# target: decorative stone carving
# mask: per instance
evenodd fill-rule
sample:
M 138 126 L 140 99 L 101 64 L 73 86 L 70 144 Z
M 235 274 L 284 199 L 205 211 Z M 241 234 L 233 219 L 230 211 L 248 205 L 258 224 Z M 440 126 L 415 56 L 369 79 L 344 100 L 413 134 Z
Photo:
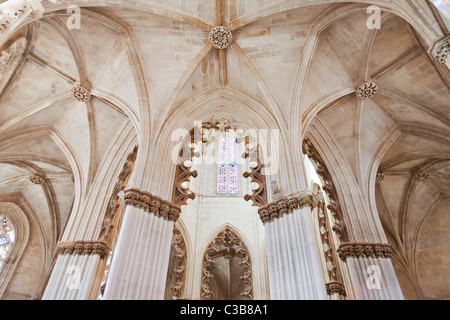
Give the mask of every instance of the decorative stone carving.
M 429 178 L 430 176 L 430 174 L 426 172 L 421 172 L 417 174 L 412 178 L 414 182 L 422 182 Z
M 177 221 L 180 215 L 181 211 L 180 207 L 151 194 L 135 189 L 130 189 L 125 191 L 125 195 L 124 197 L 126 205 L 132 206 L 136 208 L 142 209 L 157 216 L 169 221 Z
M 345 262 L 349 258 L 371 258 L 386 259 L 390 259 L 392 254 L 392 247 L 388 244 L 383 244 L 361 243 L 343 243 L 339 248 L 337 252 L 340 259 Z
M 30 181 L 35 184 L 39 184 L 39 185 L 43 183 L 45 179 L 45 177 L 42 177 L 44 176 L 37 174 L 33 174 L 35 175 L 30 176 Z
M 245 289 L 239 295 L 245 300 L 252 300 L 252 267 L 249 252 L 245 245 L 242 241 L 235 233 L 228 229 L 226 229 L 218 235 L 208 246 L 204 255 L 202 268 L 201 295 L 201 300 L 211 300 L 213 293 L 210 287 L 210 282 L 214 277 L 210 270 L 212 265 L 215 263 L 214 259 L 220 255 L 227 259 L 240 258 L 239 264 L 242 268 L 242 274 L 239 278 L 245 286 Z
M 57 250 L 57 254 L 62 255 L 68 254 L 73 255 L 71 254 L 78 255 L 99 255 L 102 260 L 109 255 L 110 249 L 109 245 L 103 242 L 99 241 L 71 241 L 69 242 L 62 242 L 58 243 Z
M 232 40 L 232 35 L 231 31 L 226 28 L 222 26 L 217 26 L 211 30 L 209 36 L 209 40 L 213 46 L 217 49 L 224 49 L 228 48 L 231 44 Z
M 330 203 L 327 207 L 330 212 L 332 213 L 335 224 L 332 229 L 337 235 L 342 242 L 349 242 L 349 237 L 344 218 L 339 202 L 339 197 L 331 175 L 323 159 L 320 155 L 318 151 L 313 144 L 309 139 L 304 139 L 302 147 L 303 153 L 309 157 L 316 169 L 317 174 L 321 177 L 324 182 L 323 190 L 328 197 Z
M 90 90 L 90 86 L 86 85 L 75 84 L 71 89 L 71 92 L 74 98 L 79 101 L 82 102 L 89 102 L 91 98 Z
M 377 92 L 378 91 L 378 87 L 375 83 L 371 82 L 367 83 L 365 83 L 358 88 L 356 92 L 357 97 L 361 100 L 364 100 L 372 98 Z
M 293 212 L 293 211 L 297 209 L 301 209 L 305 207 L 309 207 L 312 209 L 314 206 L 314 196 L 308 196 L 297 194 L 293 194 L 295 195 L 290 195 L 279 200 L 271 203 L 265 206 L 260 207 L 258 211 L 261 221 L 265 224 L 273 221 Z
M 379 182 L 383 181 L 385 179 L 386 175 L 383 173 L 378 173 L 376 177 L 376 181 Z
M 171 289 L 175 298 L 179 299 L 183 297 L 183 291 L 185 283 L 186 267 L 186 246 L 183 238 L 179 230 L 174 227 L 172 240 L 172 244 L 176 251 L 175 258 L 177 262 L 177 266 L 173 271 L 175 278 L 175 284 L 171 286 L 170 290 Z
M 326 284 L 326 288 L 328 296 L 329 295 L 338 294 L 344 297 L 346 296 L 346 290 L 344 284 L 336 281 L 337 282 L 331 282 Z
M 437 47 L 434 57 L 436 62 L 440 64 L 441 65 L 445 65 L 448 58 L 450 54 L 450 38 L 445 40 Z

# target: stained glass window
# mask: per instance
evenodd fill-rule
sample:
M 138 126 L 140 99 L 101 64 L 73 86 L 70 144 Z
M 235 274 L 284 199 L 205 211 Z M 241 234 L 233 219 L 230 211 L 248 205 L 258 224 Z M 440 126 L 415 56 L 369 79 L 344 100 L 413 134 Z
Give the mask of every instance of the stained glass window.
M 450 18 L 450 0 L 434 0 L 433 3 L 447 18 Z
M 2 224 L 1 228 L 0 229 L 0 270 L 3 265 L 8 257 L 12 249 L 12 245 L 13 245 L 15 239 L 15 235 L 14 228 L 12 224 L 6 216 L 0 216 L 0 220 Z
M 238 177 L 237 154 L 237 144 L 236 139 L 232 131 L 227 131 L 229 132 L 223 134 L 220 140 L 219 147 L 218 179 L 217 180 L 217 193 L 220 195 L 238 195 Z

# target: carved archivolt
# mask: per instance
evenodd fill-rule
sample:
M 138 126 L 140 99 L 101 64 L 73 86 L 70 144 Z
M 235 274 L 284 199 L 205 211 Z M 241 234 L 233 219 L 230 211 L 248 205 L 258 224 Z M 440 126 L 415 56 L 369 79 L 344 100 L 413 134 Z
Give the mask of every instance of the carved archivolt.
M 99 255 L 102 260 L 109 255 L 110 250 L 110 246 L 104 242 L 98 241 L 71 241 L 69 242 L 62 242 L 58 243 L 57 250 L 57 254 L 62 255 L 67 255 L 65 254 L 74 255 Z
M 324 161 L 319 154 L 317 150 L 309 139 L 305 139 L 303 142 L 303 153 L 307 155 L 311 161 L 315 164 L 317 174 L 322 178 L 323 184 L 323 190 L 327 195 L 330 203 L 327 207 L 330 212 L 332 213 L 335 224 L 332 229 L 338 236 L 342 242 L 350 242 L 349 237 L 345 223 L 341 207 L 340 206 L 338 194 L 334 184 L 330 173 L 326 166 Z
M 302 194 L 294 194 L 296 195 L 291 195 L 277 201 L 273 202 L 266 206 L 261 207 L 258 211 L 260 217 L 263 224 L 269 223 L 286 215 L 293 213 L 294 210 L 299 209 L 306 207 L 314 208 L 315 204 L 314 197 L 310 195 L 306 196 Z
M 345 262 L 349 258 L 371 258 L 386 259 L 390 259 L 392 255 L 392 249 L 390 244 L 383 244 L 361 243 L 344 243 L 339 247 L 338 252 L 337 250 L 340 259 Z
M 5 33 L 9 28 L 12 25 L 22 17 L 26 11 L 39 11 L 43 8 L 38 1 L 34 0 L 10 0 L 4 2 L 0 4 L 0 34 Z
M 99 240 L 107 243 L 112 244 L 114 232 L 119 222 L 120 214 L 123 202 L 119 196 L 119 193 L 123 191 L 126 187 L 129 179 L 132 173 L 137 155 L 138 148 L 139 147 L 135 146 L 134 150 L 129 154 L 122 170 L 117 181 L 108 204 L 101 231 L 100 230 Z
M 175 258 L 177 262 L 175 270 L 173 272 L 175 276 L 175 284 L 169 288 L 173 291 L 173 296 L 178 299 L 183 297 L 183 291 L 185 283 L 186 265 L 186 246 L 183 238 L 179 230 L 175 228 L 173 232 L 172 243 L 173 247 L 175 248 L 176 252 Z
M 229 229 L 227 229 L 222 232 L 210 243 L 205 252 L 203 261 L 202 270 L 201 295 L 201 300 L 211 300 L 212 298 L 213 292 L 210 286 L 210 283 L 214 276 L 211 272 L 211 267 L 215 262 L 215 258 L 222 256 L 229 260 L 235 257 L 240 259 L 239 264 L 242 268 L 242 273 L 239 280 L 244 284 L 244 289 L 240 294 L 243 300 L 252 300 L 252 269 L 250 255 L 245 245 L 240 238 Z
M 263 165 L 260 160 L 259 153 L 258 145 L 254 142 L 248 138 L 247 138 L 245 142 L 246 149 L 245 154 L 245 158 L 249 159 L 249 161 L 256 164 L 256 166 L 250 168 L 250 172 L 244 172 L 244 178 L 251 178 L 251 183 L 257 183 L 258 185 L 257 189 L 252 190 L 252 195 L 248 194 L 243 197 L 247 201 L 252 201 L 254 206 L 261 207 L 265 206 L 267 202 L 267 194 L 266 189 L 265 178 L 262 174 Z
M 126 205 L 141 209 L 165 220 L 172 221 L 176 222 L 180 216 L 181 211 L 180 207 L 151 194 L 147 192 L 145 192 L 135 189 L 130 189 L 125 191 L 125 201 Z

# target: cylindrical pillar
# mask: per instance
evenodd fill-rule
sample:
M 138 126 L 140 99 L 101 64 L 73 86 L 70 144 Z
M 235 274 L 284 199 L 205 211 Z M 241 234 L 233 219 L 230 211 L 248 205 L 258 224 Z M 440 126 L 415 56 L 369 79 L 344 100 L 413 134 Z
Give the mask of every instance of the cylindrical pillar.
M 267 247 L 270 290 L 271 299 L 278 300 L 327 300 L 327 295 L 317 243 L 314 232 L 311 210 L 314 204 L 313 197 L 305 192 L 300 192 L 296 194 L 277 201 L 259 209 L 260 216 L 265 226 Z
M 125 198 L 126 208 L 121 228 L 104 293 L 103 299 L 108 300 L 164 300 L 165 283 L 166 279 L 174 224 L 181 212 L 179 207 L 150 194 L 134 189 L 125 191 Z
M 100 276 L 104 268 L 105 260 L 109 253 L 110 249 L 108 245 L 102 242 L 96 241 L 75 241 L 71 242 L 59 242 L 57 250 L 57 257 L 53 272 L 50 278 L 43 296 L 42 300 L 94 300 L 98 294 L 100 289 L 94 285 L 99 281 L 94 281 L 95 278 Z

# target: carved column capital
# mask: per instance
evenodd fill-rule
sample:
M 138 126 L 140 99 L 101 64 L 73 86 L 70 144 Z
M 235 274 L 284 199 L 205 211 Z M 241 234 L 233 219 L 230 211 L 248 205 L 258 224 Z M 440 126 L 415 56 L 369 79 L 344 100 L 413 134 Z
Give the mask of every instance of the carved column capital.
M 392 254 L 392 250 L 391 245 L 387 244 L 371 243 L 344 243 L 338 248 L 337 252 L 340 259 L 345 262 L 349 258 L 369 258 L 386 259 L 390 259 Z
M 339 282 L 329 282 L 331 283 L 327 283 L 326 286 L 327 294 L 331 296 L 332 295 L 337 293 L 338 294 L 344 297 L 347 296 L 345 287 L 343 283 Z
M 58 255 L 67 255 L 65 254 L 74 255 L 99 255 L 102 260 L 109 255 L 110 249 L 109 245 L 103 242 L 99 241 L 68 241 L 66 242 L 59 242 L 56 251 Z
M 179 218 L 181 213 L 181 208 L 178 206 L 168 201 L 162 199 L 147 192 L 144 192 L 137 189 L 130 189 L 125 191 L 124 199 L 127 206 L 132 206 L 136 208 L 141 209 L 165 220 L 172 221 L 176 222 Z
M 265 206 L 259 208 L 258 212 L 263 223 L 264 224 L 271 222 L 284 216 L 293 213 L 294 210 L 299 209 L 306 207 L 314 208 L 315 204 L 314 197 L 311 195 L 306 195 L 300 192 L 299 193 L 287 196 L 280 199 Z

